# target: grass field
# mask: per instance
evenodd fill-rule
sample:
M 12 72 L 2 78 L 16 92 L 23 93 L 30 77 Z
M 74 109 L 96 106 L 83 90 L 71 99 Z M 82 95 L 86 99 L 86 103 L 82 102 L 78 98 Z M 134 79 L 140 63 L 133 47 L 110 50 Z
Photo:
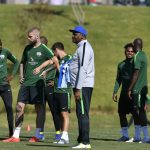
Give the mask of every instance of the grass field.
M 112 103 L 112 94 L 116 72 L 116 67 L 118 63 L 124 58 L 123 46 L 128 42 L 132 42 L 134 38 L 139 37 L 143 38 L 144 44 L 144 49 L 148 55 L 148 60 L 150 55 L 150 43 L 149 45 L 150 37 L 150 21 L 149 17 L 150 7 L 127 7 L 107 6 L 103 6 L 91 7 L 85 6 L 83 8 L 85 12 L 85 22 L 84 26 L 88 31 L 88 39 L 93 46 L 95 54 L 95 62 L 96 72 L 95 85 L 91 107 L 99 111 L 106 111 L 113 112 L 116 108 L 115 103 Z M 77 47 L 71 42 L 71 34 L 68 30 L 74 27 L 77 23 L 71 8 L 66 6 L 58 7 L 46 6 L 46 8 L 40 8 L 41 13 L 37 12 L 37 6 L 25 5 L 0 5 L 0 36 L 3 40 L 3 45 L 11 50 L 17 57 L 20 61 L 24 46 L 26 42 L 26 32 L 29 27 L 34 26 L 41 26 L 41 34 L 47 36 L 49 40 L 49 48 L 55 41 L 60 41 L 64 43 L 66 51 L 72 55 Z M 11 84 L 13 89 L 14 103 L 15 106 L 19 86 L 18 79 L 18 74 Z M 72 103 L 72 104 L 74 108 L 74 103 Z
M 149 17 L 150 11 L 150 7 L 127 7 L 105 6 L 89 7 L 85 6 L 83 8 L 85 12 L 85 28 L 89 31 L 88 39 L 93 46 L 95 54 L 95 63 L 96 71 L 95 86 L 91 106 L 91 132 L 90 137 L 93 150 L 149 150 L 150 144 L 126 143 L 119 143 L 114 141 L 120 137 L 120 130 L 118 117 L 116 112 L 117 108 L 116 103 L 113 103 L 111 98 L 116 74 L 116 69 L 117 65 L 124 57 L 124 53 L 123 46 L 128 42 L 132 42 L 134 38 L 141 37 L 144 42 L 144 49 L 148 55 L 148 60 L 150 57 L 150 35 L 150 21 Z M 46 6 L 44 9 L 40 8 L 40 13 L 36 11 L 37 6 L 17 5 L 0 5 L 0 38 L 2 38 L 4 47 L 10 49 L 17 57 L 20 61 L 23 49 L 26 43 L 26 33 L 27 29 L 33 26 L 41 26 L 42 34 L 48 37 L 49 41 L 49 48 L 55 41 L 60 41 L 64 43 L 66 51 L 70 54 L 74 53 L 76 46 L 71 41 L 71 34 L 67 31 L 77 25 L 77 23 L 72 11 L 71 7 L 64 6 L 62 7 L 56 7 Z M 28 143 L 28 139 L 34 134 L 35 126 L 35 116 L 32 106 L 28 106 L 26 111 L 28 112 L 25 118 L 21 134 L 22 141 L 19 143 L 8 143 L 8 144 L 0 142 L 0 150 L 27 150 L 31 149 L 33 150 L 40 149 L 44 150 L 67 149 L 71 149 L 71 146 L 76 143 L 77 131 L 77 122 L 74 110 L 69 117 L 71 118 L 70 125 L 70 144 L 66 146 L 59 146 L 52 143 L 54 134 L 53 124 L 50 118 L 50 113 L 47 113 L 47 117 L 45 131 L 46 141 L 33 144 Z M 8 132 L 7 130 L 6 113 L 0 113 L 0 138 L 2 139 L 6 137 Z M 13 105 L 15 111 L 15 106 L 19 87 L 19 83 L 18 81 L 19 75 L 16 75 L 15 79 L 11 82 L 13 93 L 13 99 L 14 97 Z M 0 112 L 4 112 L 3 101 L 0 98 Z M 32 129 L 30 132 L 25 131 L 28 124 L 30 124 Z M 130 136 L 133 137 L 133 126 L 130 130 Z M 72 108 L 75 109 L 74 100 L 72 100 Z
M 120 136 L 120 130 L 119 126 L 118 117 L 117 115 L 107 114 L 97 113 L 91 112 L 91 132 L 90 137 L 92 148 L 94 150 L 144 150 L 148 150 L 150 145 L 149 144 L 129 143 L 118 142 L 116 141 Z M 30 137 L 34 135 L 35 127 L 35 123 L 33 122 L 35 115 L 31 114 L 29 114 L 25 116 L 25 120 L 22 128 L 21 137 L 21 142 L 19 143 L 6 143 L 0 142 L 0 150 L 19 150 L 17 149 L 26 150 L 30 149 L 35 150 L 39 149 L 46 150 L 56 150 L 60 149 L 64 150 L 71 149 L 71 145 L 72 147 L 76 142 L 76 138 L 78 134 L 77 125 L 77 121 L 75 116 L 75 112 L 72 112 L 70 116 L 70 130 L 69 134 L 70 138 L 70 144 L 61 146 L 56 144 L 53 144 L 54 130 L 52 122 L 50 118 L 51 118 L 50 114 L 48 112 L 47 115 L 47 120 L 45 126 L 45 136 L 46 138 L 44 142 L 33 143 L 29 143 L 28 141 Z M 0 125 L 0 138 L 1 140 L 6 137 L 8 132 L 6 123 L 5 116 L 4 114 L 1 114 L 1 120 L 4 120 L 3 121 Z M 129 130 L 131 138 L 133 135 L 133 125 Z M 31 131 L 27 132 L 26 128 L 29 123 L 31 127 Z

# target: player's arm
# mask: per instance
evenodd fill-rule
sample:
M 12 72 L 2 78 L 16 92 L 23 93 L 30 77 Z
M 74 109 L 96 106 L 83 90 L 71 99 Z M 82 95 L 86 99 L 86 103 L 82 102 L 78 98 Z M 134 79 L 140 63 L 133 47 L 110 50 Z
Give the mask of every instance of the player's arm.
M 11 52 L 7 51 L 7 58 L 14 64 L 13 67 L 12 73 L 9 75 L 8 75 L 6 80 L 9 81 L 11 81 L 16 73 L 17 73 L 19 66 L 19 62 L 15 56 L 14 55 L 13 56 Z
M 139 69 L 135 69 L 132 77 L 131 83 L 128 89 L 128 96 L 131 100 L 131 92 L 134 86 L 138 79 L 139 75 Z
M 55 55 L 52 59 L 53 62 L 55 67 L 59 72 L 60 68 L 60 67 L 58 59 Z
M 113 94 L 112 98 L 114 102 L 117 102 L 117 93 L 121 84 L 121 78 L 119 65 L 118 64 L 117 72 L 116 81 L 115 82 Z
M 54 69 L 56 69 L 56 67 L 53 63 L 53 65 L 50 65 L 50 67 L 42 72 L 40 75 L 41 77 L 45 78 L 48 72 Z
M 39 73 L 41 70 L 42 69 L 49 65 L 53 64 L 53 61 L 50 59 L 46 61 L 39 66 L 33 70 L 33 74 L 35 75 Z

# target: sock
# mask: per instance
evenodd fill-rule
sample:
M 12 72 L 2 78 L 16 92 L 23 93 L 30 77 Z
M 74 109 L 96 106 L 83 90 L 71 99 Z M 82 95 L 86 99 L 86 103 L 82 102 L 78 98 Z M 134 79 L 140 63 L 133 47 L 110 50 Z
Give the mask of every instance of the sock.
M 148 129 L 148 127 L 147 126 L 143 126 L 142 128 L 143 136 L 145 137 L 142 139 L 146 141 L 149 140 Z
M 129 137 L 128 132 L 128 127 L 122 127 L 122 135 L 126 137 Z
M 13 137 L 18 138 L 19 138 L 20 133 L 21 129 L 21 127 L 16 127 L 14 132 Z
M 61 139 L 68 140 L 69 140 L 68 133 L 67 131 L 63 131 L 62 134 Z
M 141 135 L 141 126 L 139 125 L 135 125 L 135 132 L 134 139 L 140 140 L 141 138 L 140 133 Z
M 38 138 L 40 134 L 41 130 L 41 128 L 36 128 L 35 138 L 36 136 Z
M 56 131 L 56 134 L 61 134 L 60 131 Z

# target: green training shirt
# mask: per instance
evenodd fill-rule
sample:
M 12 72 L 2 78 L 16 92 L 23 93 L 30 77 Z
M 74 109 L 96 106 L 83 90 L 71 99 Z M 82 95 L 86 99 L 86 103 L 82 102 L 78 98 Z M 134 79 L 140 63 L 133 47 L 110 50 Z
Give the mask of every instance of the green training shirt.
M 121 92 L 126 93 L 127 93 L 127 91 L 130 85 L 131 81 L 131 79 L 133 72 L 134 67 L 133 66 L 133 59 L 127 59 L 123 61 L 118 64 L 117 71 L 117 75 L 114 88 L 114 93 L 117 93 L 120 86 L 122 83 L 122 87 Z
M 57 93 L 70 93 L 71 95 L 72 91 L 71 85 L 67 85 L 69 86 L 66 88 L 58 88 L 58 85 L 59 73 L 60 72 L 56 71 L 56 74 L 54 82 L 54 92 Z M 59 62 L 60 66 L 64 63 L 72 58 L 72 56 L 70 55 L 66 55 L 66 56 L 62 58 Z
M 55 78 L 56 73 L 56 69 L 55 68 L 51 70 L 47 73 L 46 77 L 45 81 L 46 79 L 46 83 L 48 83 L 49 80 L 54 80 Z M 46 67 L 46 68 L 50 68 L 48 67 L 50 66 Z
M 132 92 L 135 93 L 137 93 L 141 91 L 142 90 L 144 92 L 143 90 L 147 88 L 144 87 L 147 87 L 147 67 L 148 63 L 146 55 L 144 51 L 140 50 L 139 50 L 134 57 L 134 69 L 138 69 L 139 71 L 139 76 L 137 81 L 133 88 Z
M 14 64 L 13 69 L 11 74 L 14 76 L 15 75 L 17 71 L 19 66 L 19 62 L 13 54 L 8 50 L 4 48 L 3 47 L 1 51 L 0 49 L 0 85 L 8 84 L 7 80 L 6 82 L 6 77 L 8 76 L 8 72 L 7 59 L 9 60 Z
M 35 86 L 38 80 L 42 79 L 43 78 L 38 76 L 43 72 L 44 68 L 36 75 L 33 74 L 33 70 L 47 60 L 52 58 L 53 57 L 53 53 L 52 50 L 49 49 L 46 45 L 42 44 L 40 45 L 38 47 L 34 48 L 33 45 L 29 45 L 25 47 L 22 58 L 21 63 L 23 64 L 24 68 L 24 76 L 25 80 L 24 81 L 23 86 Z

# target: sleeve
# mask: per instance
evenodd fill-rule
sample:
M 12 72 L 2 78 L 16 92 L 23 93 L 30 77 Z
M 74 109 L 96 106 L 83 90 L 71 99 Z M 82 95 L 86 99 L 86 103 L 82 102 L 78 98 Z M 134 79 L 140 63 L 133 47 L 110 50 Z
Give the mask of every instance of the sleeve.
M 49 49 L 46 45 L 42 44 L 44 48 L 45 52 L 45 56 L 46 55 L 48 59 L 52 59 L 54 55 L 51 49 Z
M 15 74 L 16 74 L 19 67 L 19 62 L 15 56 L 13 55 L 12 54 L 10 51 L 7 51 L 7 58 L 14 64 L 12 72 L 13 77 Z
M 118 64 L 117 72 L 116 81 L 115 82 L 114 89 L 114 93 L 117 93 L 121 84 L 121 81 L 120 68 Z
M 138 52 L 137 55 L 134 56 L 134 69 L 140 70 L 141 64 L 140 57 L 138 56 L 140 56 Z
M 82 86 L 86 77 L 87 73 L 88 64 L 90 59 L 90 51 L 91 50 L 87 49 L 91 47 L 85 46 L 85 52 L 84 54 L 83 47 L 78 48 L 77 53 L 78 53 L 79 67 L 78 65 L 79 69 L 78 72 L 79 70 L 79 72 L 77 80 L 75 87 L 78 89 L 82 89 Z

